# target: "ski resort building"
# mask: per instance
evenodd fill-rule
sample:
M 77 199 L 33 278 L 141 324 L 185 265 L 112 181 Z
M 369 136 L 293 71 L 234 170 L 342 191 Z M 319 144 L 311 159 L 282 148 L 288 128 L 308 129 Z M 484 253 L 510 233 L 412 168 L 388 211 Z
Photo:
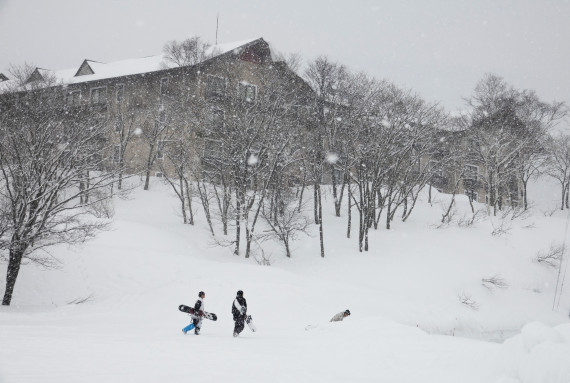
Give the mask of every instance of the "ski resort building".
M 204 164 L 204 158 L 217 156 L 218 142 L 189 128 L 188 124 L 224 124 L 229 104 L 240 102 L 253 104 L 264 91 L 269 79 L 289 89 L 289 94 L 311 94 L 308 85 L 282 62 L 263 38 L 206 47 L 194 60 L 184 62 L 176 61 L 164 54 L 105 63 L 85 58 L 77 68 L 55 71 L 36 67 L 24 83 L 47 82 L 61 87 L 67 110 L 90 109 L 108 124 L 114 151 L 105 155 L 109 160 L 108 166 L 121 163 L 128 173 L 143 173 L 159 177 L 174 170 L 167 154 L 172 143 L 184 136 L 187 147 L 185 153 L 191 156 L 197 164 Z M 26 87 L 16 85 L 14 80 L 0 73 L 0 97 L 4 89 L 3 108 L 9 107 L 25 96 Z M 291 101 L 292 107 L 300 107 L 301 101 Z

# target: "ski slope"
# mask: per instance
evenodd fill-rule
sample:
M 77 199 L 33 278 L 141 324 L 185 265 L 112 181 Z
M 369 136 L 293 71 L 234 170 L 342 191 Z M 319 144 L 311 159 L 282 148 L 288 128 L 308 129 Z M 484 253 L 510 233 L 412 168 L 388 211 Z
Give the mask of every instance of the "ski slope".
M 358 254 L 356 239 L 346 239 L 346 221 L 333 216 L 332 199 L 325 203 L 326 259 L 320 259 L 318 236 L 307 237 L 294 244 L 293 257 L 286 260 L 277 244 L 265 244 L 266 256 L 271 256 L 272 266 L 259 266 L 254 260 L 232 255 L 231 249 L 214 246 L 201 213 L 196 216 L 196 226 L 182 225 L 176 200 L 167 187 L 156 181 L 148 193 L 137 188 L 129 199 L 117 199 L 114 228 L 79 248 L 57 247 L 51 253 L 62 261 L 60 269 L 42 270 L 32 265 L 24 266 L 16 285 L 12 307 L 0 307 L 0 382 L 289 382 L 430 382 L 570 383 L 570 325 L 568 319 L 570 292 L 566 285 L 557 310 L 552 310 L 557 271 L 532 261 L 538 252 L 564 239 L 566 215 L 560 212 L 546 217 L 541 211 L 555 203 L 557 195 L 535 189 L 543 198 L 529 218 L 514 222 L 509 235 L 494 238 L 490 233 L 496 223 L 490 218 L 470 228 L 435 228 L 446 195 L 437 195 L 432 207 L 423 200 L 406 224 L 395 219 L 393 229 L 371 232 L 371 252 Z M 193 305 L 200 290 L 206 291 L 205 309 L 218 315 L 218 322 L 205 321 L 200 336 L 180 332 L 190 318 L 176 309 L 179 304 Z M 232 337 L 231 305 L 237 289 L 242 289 L 259 332 L 251 333 L 247 327 L 237 339 Z M 499 275 L 510 285 L 505 289 L 490 290 L 481 285 L 481 277 Z M 348 308 L 353 314 L 342 322 L 328 323 L 333 315 Z M 477 311 L 459 302 L 458 296 L 470 296 L 478 305 Z M 457 214 L 468 211 L 469 203 L 460 197 Z M 0 282 L 3 287 L 6 265 L 0 264 Z

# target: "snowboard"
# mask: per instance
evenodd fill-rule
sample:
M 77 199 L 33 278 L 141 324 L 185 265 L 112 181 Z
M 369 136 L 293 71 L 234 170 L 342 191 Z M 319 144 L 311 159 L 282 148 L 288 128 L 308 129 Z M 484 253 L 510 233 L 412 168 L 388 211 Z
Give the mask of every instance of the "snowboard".
M 257 328 L 256 327 L 252 321 L 252 319 L 251 315 L 248 315 L 246 318 L 246 322 L 252 332 L 256 332 Z
M 217 314 L 205 312 L 201 310 L 196 310 L 192 307 L 184 305 L 180 305 L 178 309 L 183 312 L 191 314 L 200 316 L 210 320 L 216 321 L 217 319 Z

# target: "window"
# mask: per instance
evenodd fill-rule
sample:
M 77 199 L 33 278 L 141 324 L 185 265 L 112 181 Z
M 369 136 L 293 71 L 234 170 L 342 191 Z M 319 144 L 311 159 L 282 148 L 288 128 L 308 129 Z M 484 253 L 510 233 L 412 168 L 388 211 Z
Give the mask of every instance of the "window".
M 467 180 L 477 181 L 478 177 L 478 167 L 474 165 L 465 165 L 464 172 L 464 179 Z
M 118 113 L 116 118 L 115 125 L 115 131 L 117 132 L 121 132 L 123 129 L 123 121 L 122 114 Z
M 248 102 L 255 102 L 257 90 L 257 87 L 254 85 L 242 82 L 238 83 L 238 95 L 239 99 Z
M 208 75 L 206 85 L 206 97 L 221 97 L 225 96 L 226 90 L 226 79 L 222 77 L 212 75 Z
M 157 146 L 157 158 L 159 159 L 163 159 L 164 157 L 166 141 L 160 140 L 162 141 L 158 141 Z
M 344 181 L 344 173 L 342 170 L 334 168 L 336 169 L 333 170 L 334 174 L 334 177 L 336 184 L 342 184 Z
M 214 109 L 212 112 L 212 118 L 211 116 L 212 122 L 212 127 L 218 129 L 219 129 L 223 128 L 224 124 L 224 110 Z
M 472 190 L 464 190 L 464 194 L 469 197 L 470 200 L 476 202 L 478 202 L 478 193 Z
M 164 129 L 165 128 L 166 118 L 166 113 L 164 110 L 160 110 L 158 114 L 157 118 L 155 121 L 155 129 L 158 131 L 160 131 Z
M 162 78 L 161 77 L 160 84 L 160 93 L 161 95 L 165 95 L 167 92 L 168 84 L 168 80 L 170 80 L 166 77 Z
M 115 144 L 114 149 L 113 161 L 116 163 L 120 162 L 121 152 L 121 147 L 120 145 L 116 145 Z
M 116 101 L 118 104 L 122 103 L 124 96 L 124 84 L 117 84 L 116 87 Z
M 99 87 L 95 88 L 91 88 L 91 104 L 95 105 L 99 105 L 106 104 L 106 87 Z
M 210 139 L 205 139 L 204 144 L 204 158 L 219 158 L 221 154 L 222 146 L 222 145 L 221 141 Z
M 466 140 L 467 151 L 472 151 L 476 150 L 478 146 L 477 143 L 478 142 L 476 138 L 474 137 L 469 137 Z
M 67 98 L 67 105 L 72 107 L 79 106 L 80 104 L 81 95 L 81 91 L 79 90 L 73 90 L 68 93 Z

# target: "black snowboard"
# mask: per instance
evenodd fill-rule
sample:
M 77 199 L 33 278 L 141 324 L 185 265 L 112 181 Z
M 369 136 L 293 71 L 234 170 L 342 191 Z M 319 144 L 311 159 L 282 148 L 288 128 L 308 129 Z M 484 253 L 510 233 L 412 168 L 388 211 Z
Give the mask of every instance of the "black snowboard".
M 201 310 L 196 310 L 192 307 L 184 305 L 179 305 L 179 310 L 183 312 L 196 315 L 215 321 L 217 320 L 217 314 L 205 312 Z

